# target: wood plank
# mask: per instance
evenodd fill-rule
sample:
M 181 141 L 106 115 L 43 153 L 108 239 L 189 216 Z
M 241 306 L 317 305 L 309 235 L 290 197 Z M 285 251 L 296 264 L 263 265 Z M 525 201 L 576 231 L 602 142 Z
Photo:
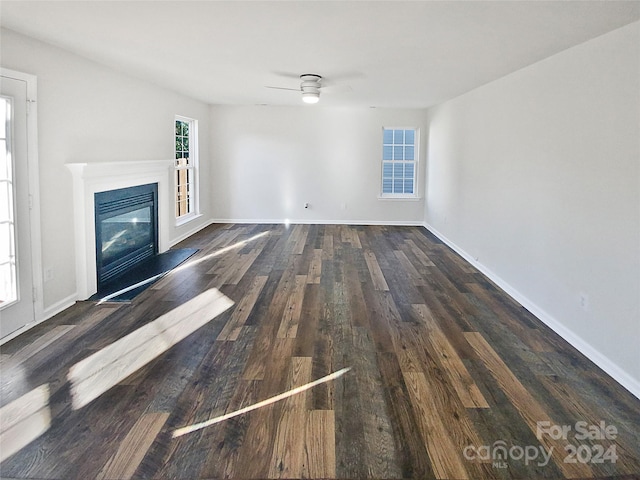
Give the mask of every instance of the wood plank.
M 105 465 L 97 477 L 98 480 L 127 480 L 133 478 L 137 469 L 151 445 L 169 417 L 169 413 L 162 413 L 150 413 L 142 415 L 123 440 L 114 455 Z
M 261 249 L 257 248 L 246 254 L 239 255 L 237 262 L 233 269 L 230 269 L 221 284 L 237 285 L 251 267 L 256 259 L 261 254 Z
M 314 357 L 316 341 L 319 333 L 318 323 L 323 310 L 323 296 L 324 292 L 320 285 L 312 284 L 306 284 L 301 315 L 301 320 L 296 335 L 295 348 L 294 355 L 298 357 Z M 330 372 L 318 376 L 324 376 Z
M 361 249 L 362 247 L 357 230 L 353 226 L 343 225 L 340 230 L 341 230 L 341 242 L 350 244 L 354 248 Z
M 433 401 L 433 397 L 428 388 L 424 374 L 420 372 L 404 372 L 403 376 L 410 396 L 417 424 L 427 449 L 436 478 L 441 479 L 468 479 L 469 477 L 464 464 L 449 434 L 448 429 L 443 423 L 440 417 L 433 414 L 437 411 L 437 406 Z
M 404 252 L 399 250 L 396 250 L 393 252 L 402 269 L 404 274 L 408 274 L 412 284 L 415 286 L 423 286 L 427 285 L 421 275 L 413 265 L 408 258 Z
M 293 289 L 285 307 L 284 313 L 277 334 L 277 338 L 295 338 L 297 333 L 299 323 L 304 299 L 305 290 L 305 286 L 307 282 L 307 275 L 297 275 L 295 281 Z
M 373 251 L 365 251 L 364 254 L 366 263 L 370 273 L 371 279 L 373 283 L 375 289 L 381 291 L 388 291 L 389 288 Z
M 307 283 L 312 284 L 320 284 L 321 277 L 322 271 L 322 258 L 323 250 L 319 249 L 314 249 L 313 252 L 313 257 L 312 257 L 307 276 Z
M 390 327 L 395 320 L 394 315 L 396 313 L 388 303 L 393 301 L 380 294 L 383 293 L 388 294 L 388 292 L 376 292 L 371 284 L 363 283 L 362 286 L 363 297 L 367 310 L 368 321 L 372 337 L 375 343 L 377 352 L 386 351 L 395 353 L 396 349 L 394 343 L 394 339 L 397 335 L 395 327 Z
M 435 265 L 424 251 L 418 247 L 412 239 L 407 239 L 405 242 L 411 252 L 422 266 L 429 267 L 434 267 Z
M 301 478 L 304 469 L 305 455 L 305 436 L 307 391 L 288 398 L 284 401 L 284 405 L 274 441 L 273 451 L 268 478 Z M 288 389 L 292 389 L 311 381 L 312 361 L 311 357 L 293 357 L 292 359 Z
M 218 341 L 236 341 L 245 323 L 252 311 L 258 298 L 260 295 L 268 279 L 268 276 L 256 276 L 253 281 L 247 292 L 236 306 L 229 320 L 216 339 Z
M 446 427 L 456 455 L 460 455 L 468 445 L 482 445 L 482 442 L 471 421 L 467 411 L 458 397 L 446 374 L 441 367 L 429 353 L 428 344 L 428 334 L 424 327 L 406 323 L 401 326 L 402 352 L 413 351 L 417 362 L 416 368 L 411 369 L 407 373 L 419 373 L 423 375 L 430 395 L 430 401 L 436 407 L 429 412 L 437 412 L 438 420 Z M 493 476 L 482 463 L 470 462 L 460 457 L 470 478 L 493 478 Z M 402 356 L 399 349 L 398 357 Z
M 393 427 L 387 414 L 384 401 L 384 390 L 375 352 L 375 345 L 366 327 L 354 327 L 351 330 L 353 334 L 353 375 L 351 381 L 356 383 L 361 413 L 365 446 L 365 450 L 361 455 L 367 467 L 367 476 L 374 478 L 401 478 L 402 473 L 398 465 L 398 456 L 394 442 Z
M 241 458 L 241 449 L 245 441 L 251 415 L 246 414 L 231 419 L 218 426 L 217 433 L 210 443 L 212 447 L 197 478 L 240 478 L 237 472 Z M 258 403 L 259 381 L 240 381 L 234 395 L 225 412 L 227 414 Z
M 279 402 L 270 406 L 253 411 L 248 414 L 248 423 L 246 433 L 243 440 L 243 444 L 239 447 L 238 458 L 234 465 L 234 478 L 268 478 L 272 463 L 272 459 L 277 429 L 282 417 L 283 402 Z M 274 343 L 274 353 L 270 358 L 265 360 L 268 364 L 268 368 L 264 374 L 264 380 L 259 381 L 259 390 L 256 396 L 256 400 L 261 401 L 281 393 L 287 389 L 289 378 L 290 362 L 292 351 L 293 339 L 276 339 Z
M 428 332 L 425 336 L 431 347 L 431 351 L 436 359 L 443 369 L 463 404 L 467 408 L 489 408 L 488 404 L 467 370 L 454 348 L 441 330 L 427 306 L 423 304 L 413 305 L 413 308 L 417 315 L 424 319 Z
M 333 234 L 325 233 L 323 237 L 322 248 L 322 260 L 333 260 L 333 253 L 334 249 L 333 242 L 334 244 L 333 238 L 334 240 Z
M 306 243 L 307 236 L 309 232 L 309 225 L 296 225 L 294 228 L 296 232 L 296 235 L 293 248 L 293 255 L 300 255 L 303 253 Z
M 401 472 L 401 478 L 435 478 L 427 451 L 420 432 L 417 427 L 415 415 L 397 358 L 394 353 L 384 352 L 376 354 L 385 393 L 386 404 L 388 405 L 390 420 L 393 426 L 394 442 L 398 458 L 398 467 Z
M 362 285 L 358 270 L 355 265 L 356 258 L 348 258 L 349 262 L 345 266 L 345 277 L 344 279 L 348 305 L 349 305 L 351 321 L 353 326 L 369 327 L 369 321 L 367 313 L 367 309 L 362 291 Z
M 302 478 L 336 478 L 335 429 L 335 424 L 334 411 L 330 410 L 314 410 L 308 412 L 305 430 L 304 451 L 304 457 L 302 467 Z

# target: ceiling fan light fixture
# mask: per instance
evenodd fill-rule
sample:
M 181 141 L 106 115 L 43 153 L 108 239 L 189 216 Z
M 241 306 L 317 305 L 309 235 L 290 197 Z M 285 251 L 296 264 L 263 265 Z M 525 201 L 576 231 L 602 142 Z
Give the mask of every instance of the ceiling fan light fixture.
M 302 95 L 302 99 L 304 103 L 311 104 L 315 104 L 319 102 L 319 95 L 320 95 L 319 91 L 315 92 L 303 92 Z
M 300 76 L 301 82 L 300 90 L 301 88 L 303 102 L 309 104 L 313 104 L 318 103 L 320 94 L 320 90 L 322 77 L 316 74 L 304 74 Z

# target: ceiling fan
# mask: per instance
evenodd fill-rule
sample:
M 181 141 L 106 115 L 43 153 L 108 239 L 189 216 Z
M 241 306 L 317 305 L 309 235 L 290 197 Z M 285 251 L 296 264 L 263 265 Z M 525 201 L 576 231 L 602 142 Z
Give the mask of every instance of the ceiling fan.
M 298 91 L 302 93 L 302 101 L 309 104 L 314 104 L 319 101 L 322 77 L 317 74 L 303 74 L 299 76 L 301 83 L 299 89 L 290 88 L 273 86 L 267 86 L 267 88 L 283 90 Z

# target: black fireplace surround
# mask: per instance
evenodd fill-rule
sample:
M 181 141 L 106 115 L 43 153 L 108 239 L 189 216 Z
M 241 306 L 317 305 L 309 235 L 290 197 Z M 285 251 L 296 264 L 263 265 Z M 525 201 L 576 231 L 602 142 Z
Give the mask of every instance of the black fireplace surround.
M 155 183 L 95 193 L 96 266 L 97 270 L 98 291 L 108 283 L 122 276 L 148 258 L 155 256 L 158 252 L 158 210 L 157 205 L 158 185 Z

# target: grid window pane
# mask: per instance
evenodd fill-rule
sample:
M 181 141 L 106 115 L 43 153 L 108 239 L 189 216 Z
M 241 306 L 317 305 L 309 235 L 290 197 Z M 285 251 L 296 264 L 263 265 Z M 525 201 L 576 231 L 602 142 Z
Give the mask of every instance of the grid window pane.
M 404 143 L 408 145 L 414 145 L 415 143 L 415 131 L 413 130 L 405 130 L 405 138 Z
M 414 160 L 414 147 L 412 146 L 407 146 L 405 147 L 404 148 L 404 159 L 407 160 Z
M 175 137 L 175 166 L 176 170 L 175 177 L 175 190 L 176 218 L 194 212 L 194 180 L 196 173 L 193 161 L 192 149 L 196 147 L 192 135 L 195 132 L 194 127 L 195 123 L 192 121 L 176 120 Z
M 191 205 L 189 192 L 192 174 L 191 169 L 186 168 L 176 170 L 176 216 L 181 216 L 191 212 Z
M 413 179 L 405 179 L 404 182 L 404 189 L 403 193 L 408 194 L 412 194 L 413 192 Z
M 405 177 L 412 178 L 413 180 L 414 176 L 414 163 L 405 163 Z
M 415 182 L 417 154 L 416 149 L 416 129 L 392 129 L 384 128 L 383 133 L 382 194 L 407 195 L 415 195 Z

